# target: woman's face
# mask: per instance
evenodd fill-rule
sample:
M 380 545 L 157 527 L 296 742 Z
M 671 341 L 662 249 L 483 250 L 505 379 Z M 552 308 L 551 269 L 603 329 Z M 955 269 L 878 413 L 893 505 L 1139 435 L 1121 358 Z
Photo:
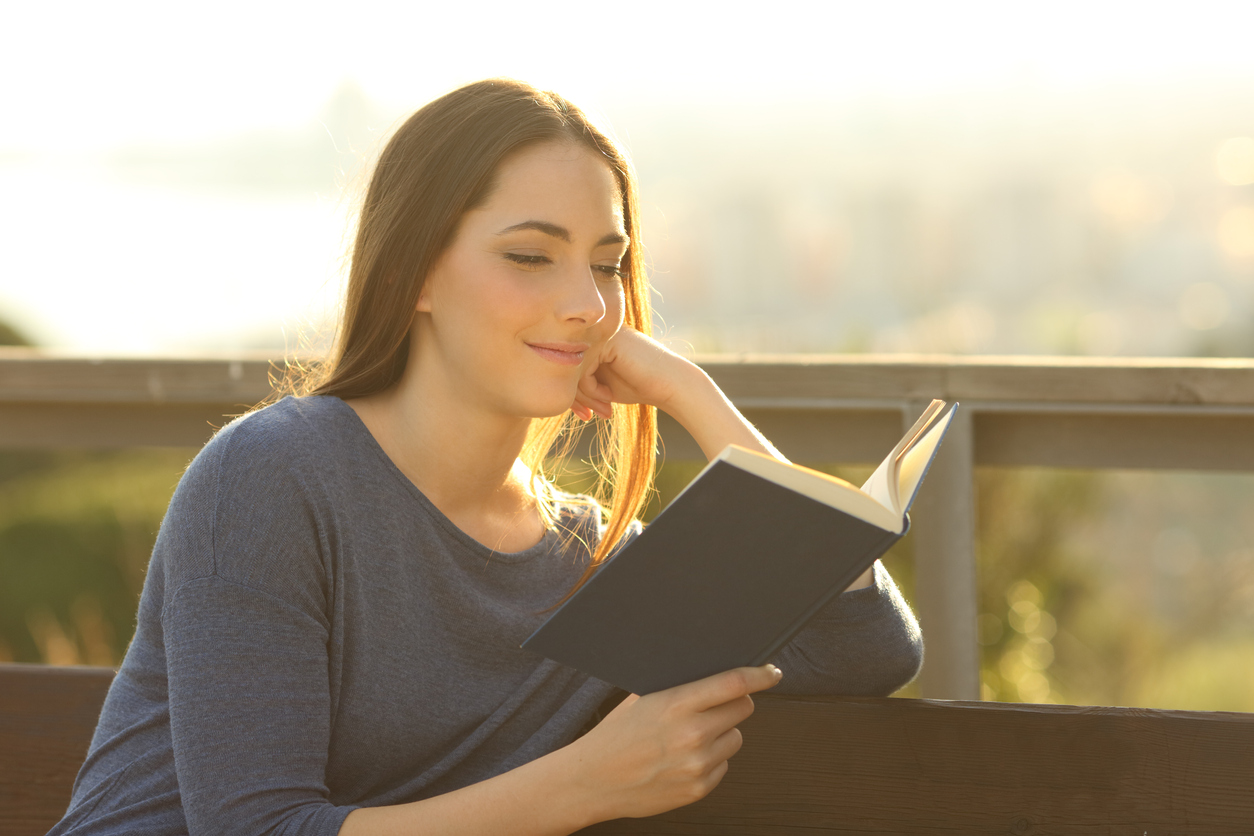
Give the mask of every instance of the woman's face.
M 600 350 L 623 322 L 624 294 L 619 269 L 628 245 L 617 179 L 603 158 L 581 145 L 553 142 L 528 147 L 507 158 L 498 169 L 496 187 L 485 204 L 463 216 L 452 242 L 428 276 L 418 302 L 414 342 L 416 370 L 468 407 L 527 417 L 559 415 L 572 405 L 580 376 L 596 365 Z

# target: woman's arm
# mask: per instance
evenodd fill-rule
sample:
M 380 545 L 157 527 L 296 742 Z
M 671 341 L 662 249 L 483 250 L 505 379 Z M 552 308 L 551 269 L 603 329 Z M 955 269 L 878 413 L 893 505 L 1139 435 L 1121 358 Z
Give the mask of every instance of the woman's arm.
M 579 392 L 573 410 L 587 420 L 593 413 L 609 418 L 612 403 L 643 403 L 657 407 L 679 422 L 695 439 L 708 459 L 714 458 L 729 444 L 735 444 L 785 460 L 784 456 L 743 416 L 706 373 L 698 366 L 637 331 L 625 328 L 620 330 L 602 351 L 601 364 L 581 381 Z M 873 571 L 869 568 L 849 586 L 849 590 L 867 588 L 873 581 Z
M 710 792 L 725 775 L 728 759 L 740 749 L 742 739 L 736 726 L 753 712 L 750 694 L 774 686 L 782 674 L 771 665 L 757 668 L 741 668 L 643 697 L 631 695 L 589 733 L 563 748 L 494 778 L 422 801 L 387 807 L 357 809 L 348 815 L 340 831 L 341 836 L 401 836 L 405 834 L 566 834 L 603 820 L 651 815 L 696 801 Z

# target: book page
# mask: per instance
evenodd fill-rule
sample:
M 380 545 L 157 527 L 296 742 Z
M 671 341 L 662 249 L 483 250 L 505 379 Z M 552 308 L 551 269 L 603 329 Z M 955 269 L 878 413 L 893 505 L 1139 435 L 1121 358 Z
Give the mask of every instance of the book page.
M 728 445 L 713 462 L 725 461 L 755 475 L 854 516 L 888 531 L 899 532 L 903 529 L 903 518 L 844 480 L 798 465 L 783 462 L 770 456 L 735 445 Z
M 862 485 L 861 490 L 886 508 L 892 511 L 894 504 L 893 493 L 890 489 L 890 474 L 892 470 L 893 459 L 891 453 L 879 466 L 873 474 Z
M 863 485 L 861 490 L 886 508 L 900 516 L 909 503 L 902 503 L 900 468 L 903 456 L 920 437 L 938 413 L 945 405 L 943 401 L 934 399 L 874 472 Z M 917 490 L 917 482 L 912 486 Z M 912 499 L 913 493 L 908 494 Z
M 919 436 L 914 443 L 899 458 L 898 496 L 902 499 L 902 512 L 910 507 L 928 466 L 954 414 L 955 409 L 951 406 L 948 410 Z

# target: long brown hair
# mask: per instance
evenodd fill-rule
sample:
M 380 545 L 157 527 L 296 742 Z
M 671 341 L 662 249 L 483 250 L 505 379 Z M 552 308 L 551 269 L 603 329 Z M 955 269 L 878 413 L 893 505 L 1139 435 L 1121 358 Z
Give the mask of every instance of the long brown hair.
M 579 143 L 602 155 L 618 180 L 629 247 L 623 259 L 626 327 L 650 334 L 651 309 L 642 249 L 636 178 L 625 154 L 576 107 L 558 95 L 513 80 L 495 79 L 469 84 L 432 101 L 412 115 L 389 140 L 375 166 L 361 210 L 353 249 L 345 305 L 330 359 L 308 370 L 293 389 L 300 394 L 332 395 L 348 399 L 380 392 L 398 382 L 407 364 L 411 324 L 424 279 L 452 239 L 462 215 L 488 199 L 501 160 L 525 146 L 556 139 Z M 655 461 L 656 415 L 652 406 L 614 404 L 612 418 L 597 429 L 601 462 L 594 494 L 609 513 L 591 562 L 575 588 L 584 583 L 617 545 L 650 496 Z M 558 446 L 560 455 L 567 453 L 578 424 L 570 413 L 533 420 L 521 457 L 534 475 L 545 479 L 544 462 Z

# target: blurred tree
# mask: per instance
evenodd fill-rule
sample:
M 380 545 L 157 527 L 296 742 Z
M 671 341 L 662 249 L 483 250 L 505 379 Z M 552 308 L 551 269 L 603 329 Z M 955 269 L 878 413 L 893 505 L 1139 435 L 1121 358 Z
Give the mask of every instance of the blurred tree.
M 1097 581 L 1083 560 L 1074 560 L 1067 534 L 1078 521 L 1102 514 L 1094 474 L 1055 470 L 1014 470 L 982 468 L 977 471 L 977 557 L 979 618 L 978 633 L 982 649 L 982 695 L 984 699 L 1031 702 L 1064 702 L 1068 697 L 1063 686 L 1087 656 L 1071 634 L 1059 631 L 1059 624 L 1070 624 L 1077 608 L 1082 606 Z
M 0 321 L 0 346 L 33 346 L 33 342 L 31 341 L 15 327 L 1 320 Z
M 983 698 L 992 700 L 1136 706 L 1201 710 L 1254 711 L 1254 676 L 1249 665 L 1248 619 L 1254 612 L 1254 528 L 1245 512 L 1254 493 L 1249 477 L 1218 475 L 981 468 L 977 472 L 977 549 Z
M 10 473 L 0 483 L 0 648 L 0 660 L 62 664 L 117 664 L 132 636 L 138 597 L 155 537 L 173 489 L 194 451 L 176 449 L 115 451 L 40 451 L 44 460 Z

